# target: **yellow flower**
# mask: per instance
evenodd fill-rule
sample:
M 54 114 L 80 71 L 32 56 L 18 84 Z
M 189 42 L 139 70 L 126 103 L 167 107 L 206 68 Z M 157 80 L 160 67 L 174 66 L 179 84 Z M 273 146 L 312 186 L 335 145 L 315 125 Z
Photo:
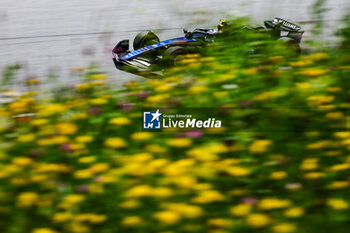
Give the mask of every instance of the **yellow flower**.
M 124 117 L 116 117 L 118 118 L 113 118 L 109 120 L 109 124 L 118 125 L 120 126 L 127 125 L 131 124 L 131 122 L 128 118 Z
M 312 88 L 312 84 L 311 84 L 307 82 L 303 82 L 301 83 L 297 83 L 295 84 L 298 89 L 308 89 Z
M 288 217 L 295 218 L 303 216 L 305 211 L 303 208 L 297 207 L 294 207 L 290 208 L 284 211 L 284 215 Z
M 75 138 L 75 141 L 79 143 L 88 143 L 93 141 L 94 139 L 93 137 L 88 135 L 83 135 L 85 136 L 79 136 Z
M 97 194 L 104 193 L 105 191 L 104 186 L 101 184 L 102 182 L 98 183 L 93 183 L 89 184 L 88 188 L 89 192 L 89 193 L 93 194 Z
M 214 161 L 218 159 L 219 157 L 219 156 L 209 151 L 204 149 L 205 148 L 195 148 L 189 151 L 188 150 L 188 154 L 192 156 L 197 160 L 202 161 Z
M 137 133 L 133 133 L 131 136 L 132 139 L 136 141 L 146 141 L 152 138 L 154 136 L 151 133 L 147 132 L 135 132 Z
M 10 109 L 15 112 L 17 112 L 26 111 L 27 107 L 27 103 L 23 101 L 19 100 L 14 102 L 13 102 L 9 105 L 9 109 Z
M 273 63 L 278 63 L 284 61 L 284 57 L 282 56 L 270 56 L 272 57 L 267 57 L 269 58 L 267 59 Z
M 271 221 L 270 217 L 264 214 L 261 214 L 258 213 L 254 214 L 250 214 L 246 219 L 247 224 L 248 224 L 253 227 L 260 228 L 258 227 L 263 227 L 269 224 Z
M 192 188 L 196 183 L 197 185 L 197 179 L 191 176 L 177 176 L 174 180 L 173 182 L 179 187 L 184 188 Z
M 106 74 L 95 74 L 91 75 L 87 78 L 92 79 L 104 79 L 108 78 L 108 75 Z
M 87 113 L 83 112 L 81 113 L 76 113 L 71 115 L 71 119 L 74 120 L 86 119 L 87 117 Z
M 122 148 L 127 146 L 127 142 L 122 138 L 114 137 L 116 138 L 110 138 L 106 139 L 105 144 L 107 147 L 116 148 Z
M 29 207 L 35 204 L 39 199 L 39 195 L 33 192 L 23 192 L 25 193 L 20 193 L 17 198 L 18 202 L 18 205 L 22 207 Z
M 132 209 L 137 208 L 140 204 L 140 202 L 136 200 L 127 200 L 129 201 L 125 201 L 120 204 L 120 207 L 126 209 Z
M 310 172 L 308 173 L 307 173 L 303 176 L 307 179 L 317 179 L 322 178 L 326 175 L 324 173 L 320 172 Z
M 307 100 L 311 102 L 315 105 L 319 105 L 329 103 L 333 101 L 335 99 L 334 96 L 309 96 Z
M 26 80 L 25 83 L 26 84 L 37 84 L 41 82 L 39 79 L 28 79 L 30 80 Z
M 314 53 L 316 54 L 312 54 L 308 56 L 311 60 L 316 61 L 324 60 L 329 58 L 329 55 L 325 53 Z
M 231 225 L 231 221 L 227 219 L 221 218 L 216 218 L 212 219 L 209 219 L 208 221 L 208 225 L 221 228 L 226 227 Z
M 209 151 L 213 153 L 224 153 L 228 151 L 227 147 L 225 147 L 227 146 L 221 143 L 212 143 L 212 144 L 205 146 L 204 149 L 205 150 Z
M 95 161 L 96 159 L 96 157 L 94 156 L 89 156 L 85 157 L 79 158 L 78 162 L 81 163 L 91 163 Z
M 83 195 L 77 194 L 70 194 L 66 196 L 65 196 L 63 200 L 65 202 L 69 203 L 74 204 L 84 201 L 85 197 Z
M 212 202 L 221 201 L 225 199 L 224 195 L 219 192 L 220 191 L 212 190 L 205 190 L 201 192 L 200 193 L 197 197 L 196 197 L 192 199 L 193 202 L 198 203 L 208 203 Z
M 307 158 L 303 160 L 302 163 L 318 163 L 319 159 L 320 158 Z
M 269 179 L 276 180 L 280 180 L 286 178 L 288 176 L 287 172 L 283 171 L 276 171 L 271 173 L 270 174 Z
M 162 168 L 161 172 L 166 176 L 172 177 L 176 177 L 182 175 L 186 172 L 186 169 L 183 167 L 181 167 L 175 164 L 169 164 L 169 165 L 163 168 Z
M 300 72 L 300 74 L 307 76 L 313 77 L 322 75 L 328 72 L 329 72 L 329 70 L 317 68 L 309 68 L 307 69 L 306 69 Z
M 344 119 L 345 117 L 345 115 L 341 112 L 332 112 L 328 113 L 324 116 L 328 119 L 333 120 L 337 120 Z
M 55 213 L 52 218 L 54 222 L 65 222 L 69 220 L 73 217 L 73 214 L 69 212 L 61 212 L 59 213 Z
M 100 178 L 95 182 L 102 183 L 114 183 L 118 181 L 118 180 L 115 176 L 111 175 L 102 175 L 98 177 Z
M 87 224 L 84 224 L 80 222 L 74 221 L 70 222 L 72 223 L 67 224 L 67 226 L 70 230 L 71 232 L 78 233 L 89 233 L 91 231 L 89 227 L 88 228 Z
M 19 141 L 17 142 L 21 142 L 26 143 L 31 142 L 35 139 L 35 135 L 33 134 L 23 134 L 25 135 L 20 135 L 17 140 Z
M 186 59 L 185 59 L 181 62 L 185 64 L 187 63 L 187 64 L 191 63 L 195 63 L 199 61 L 195 58 L 193 58 L 186 56 Z
M 75 88 L 79 90 L 82 90 L 87 89 L 91 87 L 91 84 L 89 83 L 83 83 L 75 85 Z
M 53 144 L 60 144 L 67 143 L 69 140 L 69 138 L 65 136 L 56 136 L 51 139 L 51 140 Z
M 338 132 L 334 133 L 334 136 L 338 138 L 343 139 L 350 138 L 350 132 L 346 131 L 344 132 Z
M 129 87 L 136 87 L 140 84 L 138 82 L 134 81 L 130 82 L 124 83 L 124 86 Z M 150 80 L 148 81 L 152 81 L 154 80 Z
M 31 233 L 58 233 L 58 232 L 49 228 L 36 228 L 38 229 L 34 229 Z
M 17 186 L 23 186 L 27 184 L 28 184 L 28 179 L 24 178 L 19 178 L 19 177 L 17 178 L 12 178 L 10 181 L 12 185 Z
M 132 188 L 127 191 L 126 196 L 132 197 L 136 197 L 149 196 L 153 193 L 153 189 L 150 186 L 146 185 L 140 185 Z
M 254 75 L 258 73 L 258 70 L 257 69 L 253 67 L 254 68 L 250 68 L 243 70 L 243 73 L 246 75 Z
M 93 176 L 93 172 L 87 169 L 81 169 L 83 170 L 79 170 L 74 173 L 74 177 L 78 179 L 84 179 L 91 178 Z
M 267 199 L 261 199 L 263 200 L 259 201 L 258 206 L 260 209 L 266 210 L 273 209 L 283 208 L 287 207 L 291 205 L 291 202 L 288 200 L 283 200 L 275 198 L 265 198 Z
M 106 221 L 107 217 L 105 215 L 95 214 L 90 214 L 90 216 L 88 220 L 89 221 L 91 222 L 89 223 L 96 224 L 101 223 L 105 221 Z
M 51 105 L 43 106 L 43 107 L 38 113 L 39 116 L 48 116 L 56 114 L 65 112 L 67 109 L 64 105 L 60 104 L 49 104 Z
M 109 169 L 109 165 L 106 163 L 98 163 L 93 165 L 88 169 L 90 170 L 94 173 L 100 173 L 105 171 Z
M 350 145 L 350 139 L 346 139 L 341 142 L 343 144 L 341 145 L 346 145 L 346 146 Z
M 159 169 L 163 167 L 170 162 L 166 159 L 159 158 L 161 159 L 154 159 L 150 161 L 149 162 L 147 166 L 151 169 L 153 170 L 154 169 L 158 170 Z
M 326 88 L 326 91 L 331 92 L 339 92 L 343 91 L 343 89 L 339 87 L 330 87 Z
M 338 150 L 339 151 L 327 151 L 325 154 L 328 156 L 337 156 L 342 155 L 342 151 Z
M 12 161 L 13 164 L 19 166 L 26 166 L 32 163 L 32 159 L 31 158 L 23 157 L 17 157 L 19 158 L 14 158 Z
M 338 198 L 333 198 L 335 199 L 330 199 L 327 201 L 327 205 L 336 210 L 341 210 L 348 209 L 349 207 L 349 203 L 346 201 L 342 199 Z
M 337 171 L 348 170 L 350 168 L 350 164 L 342 163 L 344 164 L 340 164 L 334 165 L 331 167 L 329 168 L 333 171 Z
M 142 223 L 142 219 L 138 216 L 127 216 L 129 217 L 125 217 L 122 221 L 122 225 L 129 226 L 133 226 L 138 225 Z
M 33 175 L 30 177 L 30 181 L 34 182 L 35 183 L 43 182 L 44 181 L 48 180 L 49 177 L 46 175 Z
M 208 91 L 208 87 L 203 85 L 198 85 L 194 86 L 191 86 L 188 91 L 189 93 L 194 94 L 199 94 L 203 92 Z
M 107 219 L 105 215 L 101 215 L 92 213 L 85 213 L 83 214 L 79 214 L 74 217 L 74 221 L 79 222 L 89 222 L 95 224 L 97 224 L 103 222 Z
M 213 82 L 218 83 L 226 82 L 232 79 L 235 79 L 236 77 L 236 75 L 235 74 L 231 74 L 230 73 L 226 74 L 218 75 L 213 81 Z
M 277 233 L 286 233 L 295 232 L 296 230 L 296 226 L 294 224 L 290 223 L 281 223 L 279 224 L 278 224 L 272 227 L 273 231 Z
M 264 101 L 269 100 L 278 96 L 279 94 L 277 92 L 273 91 L 266 91 L 268 92 L 264 92 L 255 97 L 254 100 L 260 101 Z
M 302 164 L 301 165 L 301 170 L 314 170 L 318 168 L 318 159 L 308 158 L 310 159 L 307 159 L 303 160 Z
M 237 166 L 231 166 L 224 170 L 227 172 L 227 173 L 233 176 L 237 176 L 238 177 L 242 176 L 246 176 L 250 174 L 250 171 L 247 169 L 243 167 Z
M 299 60 L 301 61 L 291 62 L 288 64 L 292 66 L 295 67 L 300 67 L 309 65 L 313 63 L 311 60 Z
M 156 213 L 154 216 L 157 220 L 165 224 L 174 224 L 180 220 L 180 215 L 178 213 L 170 211 L 163 211 Z
M 192 144 L 192 140 L 187 138 L 173 138 L 175 139 L 171 139 L 167 141 L 167 144 L 174 147 L 187 147 L 191 145 Z
M 250 213 L 252 206 L 248 204 L 238 204 L 238 205 L 231 207 L 230 210 L 229 210 L 232 215 L 237 216 L 244 216 Z
M 174 86 L 170 85 L 159 85 L 161 86 L 156 86 L 155 89 L 155 91 L 164 92 L 170 91 L 170 90 L 174 88 Z
M 152 196 L 159 197 L 168 197 L 173 195 L 174 193 L 172 189 L 164 187 L 160 187 L 158 188 L 154 188 L 152 192 Z
M 51 163 L 53 164 L 41 163 L 43 164 L 38 164 L 38 167 L 36 168 L 36 172 L 42 173 L 49 172 L 54 172 L 52 173 L 59 172 L 65 172 L 69 171 L 69 168 L 65 165 L 61 164 L 57 164 Z
M 140 163 L 142 163 L 148 161 L 153 158 L 153 155 L 150 153 L 144 152 L 140 152 L 142 153 L 138 153 L 131 156 L 129 158 L 131 162 Z
M 154 144 L 148 144 L 145 148 L 146 151 L 153 153 L 165 153 L 167 150 L 167 148 L 159 146 L 160 145 Z
M 218 155 L 210 150 L 209 148 L 203 147 L 201 148 L 194 148 L 188 151 L 187 154 L 191 156 L 195 157 L 196 160 L 203 161 L 213 161 L 218 159 Z
M 267 149 L 268 146 L 272 145 L 272 141 L 268 140 L 257 140 L 255 141 L 251 144 L 249 149 L 250 151 L 250 153 L 255 154 L 259 154 L 264 153 Z
M 91 99 L 89 102 L 93 105 L 102 105 L 107 103 L 108 101 L 107 99 L 103 98 L 94 98 L 96 99 Z
M 347 181 L 335 181 L 331 183 L 328 187 L 328 188 L 333 189 L 339 189 L 344 188 L 349 186 L 349 182 Z
M 196 218 L 202 215 L 203 212 L 201 208 L 197 206 L 193 205 L 189 205 L 185 203 L 170 203 L 164 205 L 167 210 L 173 211 L 179 214 L 180 214 L 181 217 L 186 218 Z
M 331 144 L 330 141 L 324 140 L 320 141 L 319 141 L 312 144 L 307 145 L 307 149 L 314 150 L 321 149 L 327 147 Z
M 169 95 L 167 94 L 157 94 L 159 95 L 148 96 L 146 100 L 148 101 L 146 102 L 155 103 L 159 103 L 163 101 L 164 100 L 169 98 Z
M 78 129 L 76 125 L 71 123 L 60 123 L 56 125 L 56 130 L 57 128 L 58 133 L 65 135 L 67 135 L 74 134 Z
M 101 81 L 93 81 L 89 83 L 93 86 L 96 86 L 105 84 L 105 81 L 99 80 Z M 111 96 L 108 95 L 104 95 L 100 97 L 110 98 Z

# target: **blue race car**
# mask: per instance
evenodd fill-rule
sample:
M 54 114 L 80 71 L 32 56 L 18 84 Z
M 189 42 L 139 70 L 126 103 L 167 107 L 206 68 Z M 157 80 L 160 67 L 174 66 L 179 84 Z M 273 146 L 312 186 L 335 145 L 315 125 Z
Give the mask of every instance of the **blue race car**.
M 118 43 L 112 51 L 114 63 L 117 69 L 125 71 L 147 77 L 151 77 L 159 75 L 159 71 L 162 71 L 164 68 L 178 66 L 186 54 L 192 53 L 196 53 L 208 43 L 213 41 L 217 32 L 213 29 L 196 29 L 192 32 L 188 32 L 184 29 L 185 36 L 163 41 L 160 41 L 157 35 L 151 31 L 139 33 L 135 38 L 133 43 L 134 51 L 130 52 L 129 49 L 129 40 L 123 40 Z
M 160 41 L 158 37 L 153 31 L 143 32 L 139 33 L 135 38 L 133 42 L 134 51 L 129 51 L 129 40 L 122 40 L 116 45 L 112 51 L 114 63 L 117 69 L 150 78 L 161 76 L 162 71 L 167 68 L 180 65 L 186 54 L 199 53 L 207 44 L 215 41 L 215 38 L 220 37 L 220 35 L 224 35 L 225 28 L 228 28 L 228 22 L 222 19 L 217 29 L 196 29 L 191 32 L 184 30 L 185 36 L 163 41 Z M 272 35 L 275 39 L 283 39 L 296 48 L 296 50 L 301 50 L 299 45 L 303 32 L 300 31 L 300 26 L 279 18 L 275 18 L 274 20 L 268 20 L 264 22 L 264 25 L 256 28 L 244 27 L 246 29 L 262 32 L 261 31 L 267 32 Z M 287 35 L 281 36 L 282 32 L 287 32 Z

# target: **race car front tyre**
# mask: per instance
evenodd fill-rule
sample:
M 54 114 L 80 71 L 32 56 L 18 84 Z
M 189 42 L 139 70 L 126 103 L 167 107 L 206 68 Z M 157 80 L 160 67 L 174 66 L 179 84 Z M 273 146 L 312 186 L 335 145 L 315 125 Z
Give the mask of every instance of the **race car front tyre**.
M 160 42 L 160 40 L 157 35 L 153 32 L 151 31 L 147 31 L 149 32 L 142 32 L 138 33 L 134 39 L 133 44 L 134 50 L 136 50 L 144 47 L 150 45 L 155 44 Z
M 163 57 L 164 63 L 166 65 L 172 67 L 180 66 L 181 65 L 181 61 L 184 59 L 185 55 L 189 53 L 184 47 L 178 46 L 173 46 L 175 47 L 171 47 L 165 50 Z

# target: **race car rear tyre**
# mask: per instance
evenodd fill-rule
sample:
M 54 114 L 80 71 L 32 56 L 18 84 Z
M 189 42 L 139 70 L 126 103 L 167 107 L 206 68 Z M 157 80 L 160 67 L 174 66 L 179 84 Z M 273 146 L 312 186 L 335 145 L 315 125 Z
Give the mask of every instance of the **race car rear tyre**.
M 166 50 L 164 53 L 163 57 L 165 64 L 171 67 L 181 66 L 181 61 L 184 59 L 185 55 L 189 53 L 184 47 L 179 46 L 175 46 L 167 49 Z
M 136 50 L 144 47 L 150 45 L 161 42 L 157 35 L 153 32 L 151 31 L 147 31 L 149 32 L 142 32 L 138 33 L 134 39 L 133 44 L 134 50 Z

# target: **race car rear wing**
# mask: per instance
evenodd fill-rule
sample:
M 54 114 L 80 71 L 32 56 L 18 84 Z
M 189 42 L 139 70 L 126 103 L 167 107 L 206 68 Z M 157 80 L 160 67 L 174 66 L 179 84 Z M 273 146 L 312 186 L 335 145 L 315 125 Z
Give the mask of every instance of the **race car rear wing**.
M 276 17 L 275 19 L 271 20 L 264 21 L 265 26 L 268 28 L 275 29 L 279 29 L 277 30 L 283 31 L 296 32 L 300 30 L 301 28 L 300 26 L 283 19 Z

